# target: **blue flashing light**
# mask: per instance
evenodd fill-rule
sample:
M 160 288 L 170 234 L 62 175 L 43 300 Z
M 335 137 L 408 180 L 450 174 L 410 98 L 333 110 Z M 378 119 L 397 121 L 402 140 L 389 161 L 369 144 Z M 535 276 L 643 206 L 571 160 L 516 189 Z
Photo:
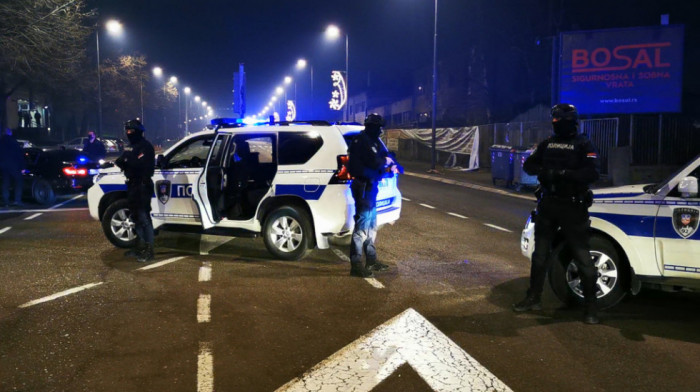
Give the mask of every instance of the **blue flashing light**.
M 243 123 L 239 120 L 241 119 L 233 118 L 215 118 L 210 121 L 210 124 L 215 126 L 218 125 L 228 125 L 239 124 Z
M 87 157 L 83 156 L 79 156 L 78 159 L 79 162 L 82 163 L 86 163 L 88 161 Z

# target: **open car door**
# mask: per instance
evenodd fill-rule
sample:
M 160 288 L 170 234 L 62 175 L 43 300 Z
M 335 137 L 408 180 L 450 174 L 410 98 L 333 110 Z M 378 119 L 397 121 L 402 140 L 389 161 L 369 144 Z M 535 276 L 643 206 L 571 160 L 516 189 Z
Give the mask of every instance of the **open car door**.
M 225 169 L 223 166 L 223 161 L 224 151 L 230 136 L 227 134 L 217 134 L 212 143 L 205 167 L 193 187 L 193 199 L 199 208 L 201 222 L 203 229 L 208 229 L 214 226 L 221 220 L 220 205 L 223 201 L 223 191 L 225 187 L 226 179 Z

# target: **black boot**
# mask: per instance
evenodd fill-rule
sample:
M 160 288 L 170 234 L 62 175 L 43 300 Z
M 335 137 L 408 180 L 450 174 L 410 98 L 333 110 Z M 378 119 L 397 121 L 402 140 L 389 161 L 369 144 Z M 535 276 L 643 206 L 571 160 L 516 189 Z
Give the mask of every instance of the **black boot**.
M 127 250 L 124 254 L 125 257 L 133 257 L 137 258 L 146 248 L 146 243 L 140 239 L 137 239 L 137 242 L 134 248 Z
M 585 303 L 585 306 L 584 317 L 583 322 L 586 324 L 598 324 L 601 322 L 600 321 L 597 315 L 597 305 L 595 302 Z
M 154 258 L 154 253 L 153 244 L 146 244 L 146 248 L 141 252 L 137 258 L 137 261 L 141 263 L 152 261 Z
M 542 307 L 540 297 L 530 294 L 528 294 L 525 299 L 513 305 L 513 311 L 518 312 L 523 312 L 533 310 L 537 311 L 542 310 Z
M 387 265 L 382 263 L 375 260 L 367 260 L 365 268 L 371 271 L 378 271 L 378 272 L 387 270 L 390 267 Z
M 351 268 L 350 275 L 353 276 L 364 278 L 369 278 L 373 277 L 373 275 L 372 271 L 366 268 L 361 264 L 363 263 L 351 263 Z

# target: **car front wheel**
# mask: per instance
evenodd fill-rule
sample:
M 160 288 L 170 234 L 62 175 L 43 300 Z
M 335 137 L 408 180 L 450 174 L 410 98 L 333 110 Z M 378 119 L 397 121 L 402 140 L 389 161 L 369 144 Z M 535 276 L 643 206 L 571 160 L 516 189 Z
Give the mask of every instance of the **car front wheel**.
M 302 258 L 310 252 L 314 243 L 314 235 L 308 214 L 304 211 L 297 207 L 289 206 L 274 209 L 266 218 L 263 227 L 263 238 L 268 251 L 277 257 L 284 260 L 297 260 Z
M 52 204 L 55 200 L 55 193 L 51 185 L 48 181 L 41 179 L 37 179 L 32 185 L 31 191 L 33 200 L 37 203 L 41 205 L 47 205 Z
M 619 255 L 617 250 L 610 241 L 599 236 L 592 236 L 590 243 L 590 253 L 597 271 L 597 299 L 599 308 L 608 308 L 613 306 L 623 299 L 627 292 L 623 283 L 629 275 L 629 268 L 625 260 Z M 563 247 L 559 246 L 554 253 L 555 260 L 549 274 L 550 284 L 554 292 L 561 301 L 569 305 L 582 304 L 584 300 L 580 275 L 577 268 L 570 255 L 563 251 Z
M 131 217 L 131 213 L 128 208 L 126 199 L 119 199 L 111 204 L 106 210 L 101 221 L 103 231 L 110 242 L 116 246 L 122 248 L 130 248 L 135 246 L 137 237 L 135 230 L 135 224 Z

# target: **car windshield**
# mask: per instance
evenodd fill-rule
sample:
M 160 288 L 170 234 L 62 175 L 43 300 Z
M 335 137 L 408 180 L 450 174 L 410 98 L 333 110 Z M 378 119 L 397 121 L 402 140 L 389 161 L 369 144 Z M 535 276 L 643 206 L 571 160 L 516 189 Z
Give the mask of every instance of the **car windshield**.
M 691 164 L 695 162 L 700 158 L 700 154 L 695 157 L 695 158 L 690 160 L 687 164 L 682 166 L 662 181 L 658 183 L 649 185 L 644 187 L 644 191 L 651 194 L 655 193 L 665 185 L 669 183 L 672 179 L 676 177 Z

